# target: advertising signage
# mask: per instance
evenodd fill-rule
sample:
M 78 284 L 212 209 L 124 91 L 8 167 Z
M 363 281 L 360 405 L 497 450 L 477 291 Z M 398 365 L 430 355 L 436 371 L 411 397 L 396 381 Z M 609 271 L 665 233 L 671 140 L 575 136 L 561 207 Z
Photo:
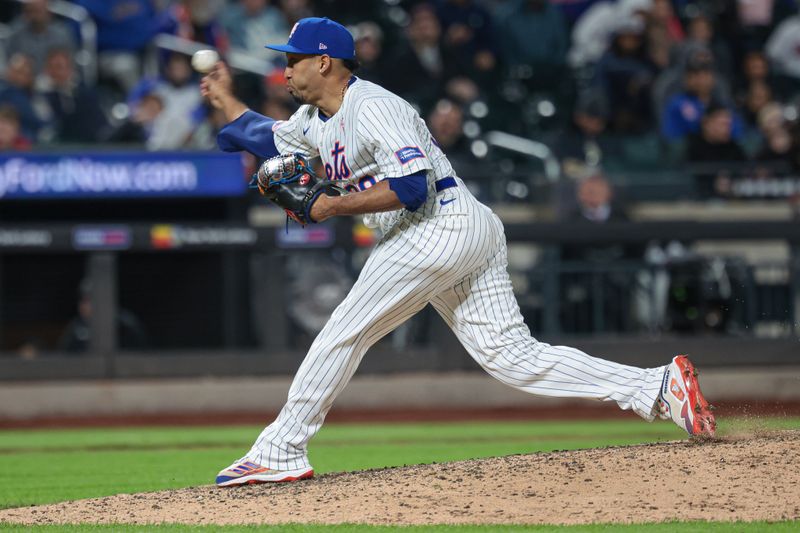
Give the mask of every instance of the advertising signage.
M 190 152 L 122 152 L 102 153 L 12 153 L 0 154 L 0 200 L 49 199 L 67 199 L 161 197 L 223 197 L 244 195 L 247 188 L 241 157 L 237 154 Z

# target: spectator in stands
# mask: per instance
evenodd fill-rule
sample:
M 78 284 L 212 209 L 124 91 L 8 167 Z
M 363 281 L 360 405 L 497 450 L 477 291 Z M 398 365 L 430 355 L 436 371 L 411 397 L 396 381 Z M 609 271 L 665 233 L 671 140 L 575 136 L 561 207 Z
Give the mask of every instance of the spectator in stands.
M 522 67 L 532 69 L 536 80 L 547 81 L 547 78 L 561 72 L 566 63 L 566 56 L 569 37 L 565 21 L 557 8 L 546 0 L 516 0 L 509 3 L 507 8 L 498 13 L 497 28 L 501 29 L 498 38 L 503 60 L 511 69 Z
M 6 48 L 6 56 L 10 57 L 19 52 L 29 56 L 33 59 L 35 71 L 40 72 L 44 66 L 50 51 L 55 49 L 64 50 L 71 54 L 76 49 L 76 38 L 67 25 L 59 20 L 55 20 L 49 9 L 49 0 L 29 0 L 24 5 L 22 15 L 13 22 L 11 31 Z
M 4 77 L 0 82 L 0 105 L 9 105 L 17 111 L 23 135 L 28 138 L 34 140 L 42 123 L 35 110 L 33 86 L 35 78 L 33 62 L 30 56 L 18 53 L 10 57 L 7 66 Z
M 669 0 L 653 0 L 653 4 L 646 17 L 646 47 L 650 61 L 659 70 L 667 68 L 670 62 L 670 55 L 673 48 L 685 39 L 685 35 L 679 19 L 675 14 L 672 4 Z
M 162 112 L 164 107 L 163 101 L 159 95 L 153 92 L 145 94 L 134 103 L 132 107 L 132 111 L 124 122 L 116 128 L 107 140 L 112 143 L 129 144 L 133 144 L 145 147 L 156 125 L 156 120 Z
M 294 25 L 298 21 L 303 18 L 314 16 L 314 13 L 310 5 L 308 0 L 282 0 L 281 5 L 282 10 L 290 26 Z M 347 4 L 353 4 L 349 0 Z
M 219 50 L 223 53 L 227 51 L 229 44 L 228 37 L 223 27 L 218 21 L 220 11 L 225 7 L 225 0 L 180 0 L 170 6 L 165 25 L 165 31 L 185 39 L 210 46 Z
M 141 78 L 143 56 L 145 48 L 159 31 L 166 29 L 166 21 L 161 17 L 154 0 L 73 0 L 73 2 L 85 8 L 97 25 L 98 64 L 101 81 L 110 81 L 116 91 L 123 95 L 128 93 Z
M 685 33 L 680 20 L 676 14 L 672 4 L 669 0 L 654 0 L 653 5 L 648 14 L 648 23 L 664 27 L 668 38 L 672 44 L 680 43 L 685 37 Z
M 763 137 L 763 143 L 755 158 L 759 162 L 766 164 L 758 167 L 761 175 L 769 175 L 788 171 L 793 163 L 792 159 L 793 142 L 792 135 L 784 115 L 782 105 L 772 102 L 763 107 L 758 113 L 758 124 L 760 132 Z
M 578 181 L 575 191 L 575 208 L 566 214 L 565 220 L 582 225 L 592 225 L 628 221 L 629 217 L 624 209 L 615 199 L 614 190 L 606 177 L 599 172 Z M 596 287 L 592 276 L 580 273 L 562 275 L 563 307 L 565 329 L 572 332 L 596 331 L 601 328 L 592 311 L 595 307 Z M 614 271 L 601 277 L 602 299 L 603 329 L 617 331 L 628 329 L 630 320 L 629 312 L 632 287 L 630 273 Z M 617 263 L 622 260 L 640 259 L 643 251 L 638 247 L 619 243 L 606 245 L 564 245 L 561 250 L 561 259 L 567 261 L 579 261 L 589 268 Z
M 675 63 L 668 69 L 661 72 L 653 84 L 652 91 L 653 108 L 658 116 L 659 122 L 659 129 L 663 132 L 665 115 L 664 111 L 674 97 L 685 92 L 687 72 L 694 72 L 699 69 L 708 68 L 712 71 L 713 82 L 711 92 L 711 98 L 723 102 L 728 102 L 732 100 L 730 88 L 725 75 L 721 74 L 717 66 L 713 53 L 707 46 L 686 40 L 680 53 L 675 55 Z
M 47 105 L 47 120 L 53 124 L 55 141 L 71 143 L 82 143 L 99 141 L 108 135 L 108 123 L 98 101 L 97 93 L 94 89 L 86 86 L 78 77 L 75 71 L 73 57 L 68 50 L 54 49 L 48 55 L 43 76 L 37 82 L 37 91 L 43 98 Z
M 789 161 L 791 168 L 794 173 L 800 173 L 800 119 L 795 116 L 794 120 L 789 125 L 789 129 L 792 139 L 792 145 L 788 153 L 789 157 Z
M 134 90 L 129 98 L 129 106 L 134 107 L 143 95 L 152 93 L 157 95 L 163 102 L 163 110 L 154 120 L 150 134 L 147 140 L 147 148 L 151 150 L 163 150 L 176 149 L 185 145 L 190 137 L 193 129 L 205 119 L 206 109 L 201 98 L 197 81 L 194 79 L 188 56 L 178 53 L 173 53 L 168 56 L 163 77 L 155 80 L 143 80 Z
M 784 77 L 776 75 L 762 49 L 753 49 L 746 52 L 741 63 L 741 71 L 737 81 L 737 87 L 736 96 L 738 105 L 743 108 L 749 97 L 755 92 L 759 94 L 763 91 L 769 91 L 771 100 L 786 101 L 800 86 L 795 86 Z
M 687 154 L 687 160 L 691 162 L 707 162 L 745 161 L 746 157 L 742 149 L 733 137 L 733 112 L 727 107 L 715 103 L 706 108 L 702 118 L 700 132 L 690 135 Z
M 715 86 L 717 81 L 712 57 L 708 52 L 695 54 L 688 59 L 683 76 L 683 90 L 668 101 L 662 111 L 661 133 L 668 141 L 678 141 L 684 139 L 690 134 L 699 132 L 701 120 L 706 108 L 714 101 L 721 102 L 721 98 L 715 98 Z M 733 138 L 738 138 L 741 133 L 741 125 L 738 120 L 734 118 L 733 129 Z
M 596 83 L 603 90 L 610 104 L 610 130 L 621 133 L 639 133 L 652 123 L 650 88 L 654 80 L 655 70 L 648 60 L 643 38 L 644 24 L 639 17 L 633 17 L 619 21 L 612 38 L 611 44 L 597 66 Z
M 90 325 L 93 312 L 91 299 L 92 285 L 90 279 L 84 279 L 79 285 L 78 315 L 67 325 L 58 342 L 58 350 L 71 355 L 77 355 L 88 350 L 91 340 L 91 332 Z M 141 321 L 130 311 L 118 308 L 116 317 L 118 342 L 120 348 L 137 350 L 146 348 L 149 343 L 146 331 Z
M 600 59 L 608 48 L 615 30 L 621 22 L 635 17 L 643 22 L 648 19 L 653 8 L 653 0 L 617 0 L 616 2 L 606 1 L 597 1 L 584 13 L 574 26 L 571 37 L 571 46 L 569 52 L 569 64 L 576 68 L 592 65 Z
M 675 47 L 670 61 L 672 65 L 685 65 L 690 55 L 698 49 L 708 50 L 712 56 L 717 70 L 721 75 L 730 78 L 733 74 L 733 65 L 729 45 L 722 38 L 716 30 L 713 19 L 704 11 L 695 6 L 691 6 L 688 13 L 687 32 L 686 39 Z
M 762 109 L 773 101 L 773 96 L 772 91 L 768 84 L 763 81 L 755 81 L 750 84 L 739 107 L 743 110 L 745 122 L 748 127 L 754 129 L 758 127 L 758 115 Z
M 232 4 L 226 7 L 221 16 L 222 25 L 228 35 L 231 47 L 255 56 L 267 59 L 273 59 L 283 55 L 264 47 L 264 42 L 284 42 L 288 37 L 290 27 L 282 11 L 269 0 L 238 0 Z
M 214 151 L 218 149 L 216 139 L 218 133 L 228 122 L 220 109 L 210 108 L 205 119 L 197 125 L 192 132 L 185 146 L 186 148 L 194 150 L 209 150 Z M 278 120 L 287 120 L 291 114 L 280 116 L 273 114 L 265 115 Z M 262 113 L 266 111 L 272 112 L 280 110 L 272 108 L 261 109 Z M 248 177 L 253 173 L 249 173 Z
M 465 106 L 475 101 L 480 97 L 481 93 L 480 89 L 473 80 L 466 76 L 456 76 L 449 80 L 445 86 L 444 96 L 452 100 L 460 106 Z
M 608 179 L 599 171 L 579 181 L 576 188 L 576 205 L 573 211 L 566 216 L 566 220 L 585 223 L 600 223 L 626 221 L 630 219 L 624 209 L 614 201 L 614 191 Z M 583 257 L 593 253 L 589 250 L 584 251 L 576 250 L 577 254 Z
M 387 10 L 388 5 L 385 0 L 362 0 L 358 1 L 348 0 L 313 0 L 313 7 L 314 16 L 330 18 L 336 20 L 349 27 L 366 20 L 391 22 L 388 18 Z M 288 11 L 287 5 L 293 9 L 297 9 L 291 5 L 299 2 L 290 0 L 281 0 L 282 10 Z M 308 0 L 299 3 L 308 8 Z M 397 2 L 402 5 L 406 2 Z
M 382 57 L 383 51 L 383 32 L 377 24 L 371 21 L 365 21 L 356 25 L 353 32 L 354 36 L 356 56 L 359 62 L 358 76 L 363 79 L 383 85 L 386 69 L 389 68 Z
M 221 12 L 220 20 L 233 52 L 262 59 L 280 66 L 285 64 L 284 54 L 266 48 L 263 43 L 285 41 L 288 37 L 290 27 L 276 0 L 234 0 Z M 251 108 L 256 109 L 261 106 L 264 96 L 263 79 L 261 75 L 246 71 L 234 71 L 234 84 L 238 97 Z
M 13 106 L 6 105 L 0 105 L 0 152 L 11 151 L 26 151 L 31 149 L 32 143 L 21 133 L 21 125 L 18 113 Z
M 426 121 L 436 142 L 442 150 L 448 153 L 452 152 L 469 152 L 467 140 L 463 133 L 463 109 L 450 100 L 446 99 L 438 100 L 436 105 Z
M 580 68 L 592 65 L 600 59 L 607 49 L 616 24 L 622 17 L 617 4 L 609 1 L 599 1 L 590 6 L 577 21 L 572 30 L 568 55 L 568 63 L 575 68 Z
M 774 102 L 773 93 L 769 85 L 763 81 L 752 81 L 744 94 L 740 95 L 738 103 L 738 108 L 742 110 L 743 119 L 742 128 L 742 134 L 739 139 L 743 147 L 748 155 L 754 155 L 764 143 L 765 139 L 760 128 L 758 118 L 762 110 Z
M 461 107 L 450 99 L 441 99 L 437 103 L 428 117 L 427 123 L 434 138 L 443 151 L 447 154 L 459 176 L 463 177 L 469 177 L 477 172 L 476 165 L 480 162 L 472 152 L 470 139 L 464 135 L 464 113 Z
M 771 35 L 768 40 L 765 47 L 766 53 L 778 73 L 792 78 L 796 81 L 800 81 L 800 14 L 797 14 L 782 21 Z
M 433 7 L 425 2 L 414 6 L 410 14 L 411 18 L 406 31 L 408 43 L 400 48 L 394 57 L 388 59 L 388 64 L 403 67 L 387 69 L 385 80 L 387 88 L 426 110 L 433 106 L 447 81 L 455 75 L 455 62 L 447 50 L 441 46 L 441 27 Z
M 793 1 L 778 0 L 760 1 L 741 0 L 734 2 L 721 2 L 715 6 L 717 10 L 717 15 L 727 27 L 727 37 L 731 46 L 734 50 L 734 57 L 740 60 L 747 47 L 762 47 L 773 28 L 778 21 L 797 10 L 797 4 Z
M 554 145 L 554 150 L 561 163 L 562 173 L 565 177 L 572 179 L 583 178 L 601 167 L 610 147 L 605 141 L 605 133 L 609 114 L 608 103 L 604 93 L 600 89 L 587 90 L 580 94 L 573 111 L 571 125 L 559 138 Z
M 730 109 L 722 105 L 712 104 L 707 107 L 702 117 L 700 131 L 689 136 L 686 159 L 693 167 L 697 192 L 703 199 L 716 194 L 726 194 L 729 188 L 730 179 L 735 163 L 747 160 L 743 149 L 736 141 L 733 136 L 733 128 L 734 116 Z
M 742 79 L 739 86 L 746 89 L 751 85 L 755 83 L 764 83 L 770 86 L 771 82 L 770 67 L 766 57 L 761 49 L 747 51 L 742 61 Z
M 444 46 L 450 50 L 453 56 L 458 62 L 458 70 L 460 75 L 467 75 L 472 78 L 481 77 L 486 83 L 495 83 L 497 79 L 492 76 L 497 63 L 495 39 L 492 24 L 491 16 L 487 10 L 472 0 L 439 0 L 437 12 L 442 28 L 444 39 Z

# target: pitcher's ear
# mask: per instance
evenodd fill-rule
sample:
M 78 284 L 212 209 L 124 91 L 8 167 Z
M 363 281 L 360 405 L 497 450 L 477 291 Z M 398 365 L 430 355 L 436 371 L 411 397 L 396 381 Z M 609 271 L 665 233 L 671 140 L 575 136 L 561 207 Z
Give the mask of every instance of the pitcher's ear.
M 320 74 L 326 74 L 331 70 L 333 62 L 331 57 L 325 54 L 319 56 L 318 62 Z

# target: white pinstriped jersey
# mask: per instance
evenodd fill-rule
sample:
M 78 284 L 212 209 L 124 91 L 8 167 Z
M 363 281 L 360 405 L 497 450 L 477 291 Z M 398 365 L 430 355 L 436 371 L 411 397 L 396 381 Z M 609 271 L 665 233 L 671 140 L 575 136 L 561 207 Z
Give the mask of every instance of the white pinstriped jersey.
M 427 170 L 428 196 L 425 204 L 418 209 L 417 213 L 430 216 L 435 210 L 435 181 L 455 174 L 451 164 L 436 143 L 422 118 L 405 100 L 383 88 L 365 80 L 358 79 L 349 86 L 339 111 L 326 120 L 315 106 L 303 105 L 287 121 L 276 123 L 274 130 L 275 143 L 280 153 L 301 152 L 311 157 L 320 156 L 328 179 L 347 180 L 345 188 L 352 193 L 365 190 L 384 178 L 396 178 Z M 397 219 L 401 210 L 389 213 L 365 215 L 365 222 L 372 226 L 380 226 L 385 232 Z M 458 202 L 447 209 L 452 215 L 460 212 Z
M 275 421 L 264 429 L 244 459 L 296 477 L 307 475 L 311 468 L 307 455 L 307 444 L 320 428 L 336 397 L 343 391 L 369 347 L 430 303 L 476 361 L 492 376 L 511 386 L 536 395 L 609 400 L 652 421 L 655 407 L 665 368 L 641 369 L 598 359 L 572 348 L 548 345 L 533 338 L 520 313 L 506 268 L 507 256 L 502 222 L 490 209 L 477 201 L 458 178 L 437 194 L 434 182 L 454 175 L 452 167 L 431 136 L 424 122 L 407 102 L 374 84 L 359 79 L 349 87 L 339 112 L 324 122 L 315 107 L 304 106 L 288 120 L 275 126 L 275 145 L 281 153 L 300 152 L 321 157 L 328 178 L 348 180 L 351 189 L 365 189 L 383 178 L 404 176 L 427 170 L 428 199 L 412 216 L 401 216 L 402 210 L 370 217 L 384 230 L 352 289 L 314 341 L 291 386 L 286 404 Z

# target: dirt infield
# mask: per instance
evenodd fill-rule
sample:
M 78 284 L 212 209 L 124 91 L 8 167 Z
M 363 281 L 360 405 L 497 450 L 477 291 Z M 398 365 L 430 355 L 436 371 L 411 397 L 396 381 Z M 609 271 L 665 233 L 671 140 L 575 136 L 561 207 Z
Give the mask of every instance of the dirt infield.
M 193 524 L 356 523 L 381 524 L 425 524 L 448 523 L 491 524 L 576 524 L 598 522 L 653 522 L 673 520 L 767 520 L 800 519 L 800 431 L 783 431 L 769 434 L 736 436 L 710 441 L 685 441 L 612 448 L 557 452 L 325 475 L 309 481 L 279 485 L 261 485 L 230 489 L 205 487 L 111 497 L 0 511 L 0 521 L 34 524 L 65 523 L 121 523 L 144 524 L 171 522 Z

